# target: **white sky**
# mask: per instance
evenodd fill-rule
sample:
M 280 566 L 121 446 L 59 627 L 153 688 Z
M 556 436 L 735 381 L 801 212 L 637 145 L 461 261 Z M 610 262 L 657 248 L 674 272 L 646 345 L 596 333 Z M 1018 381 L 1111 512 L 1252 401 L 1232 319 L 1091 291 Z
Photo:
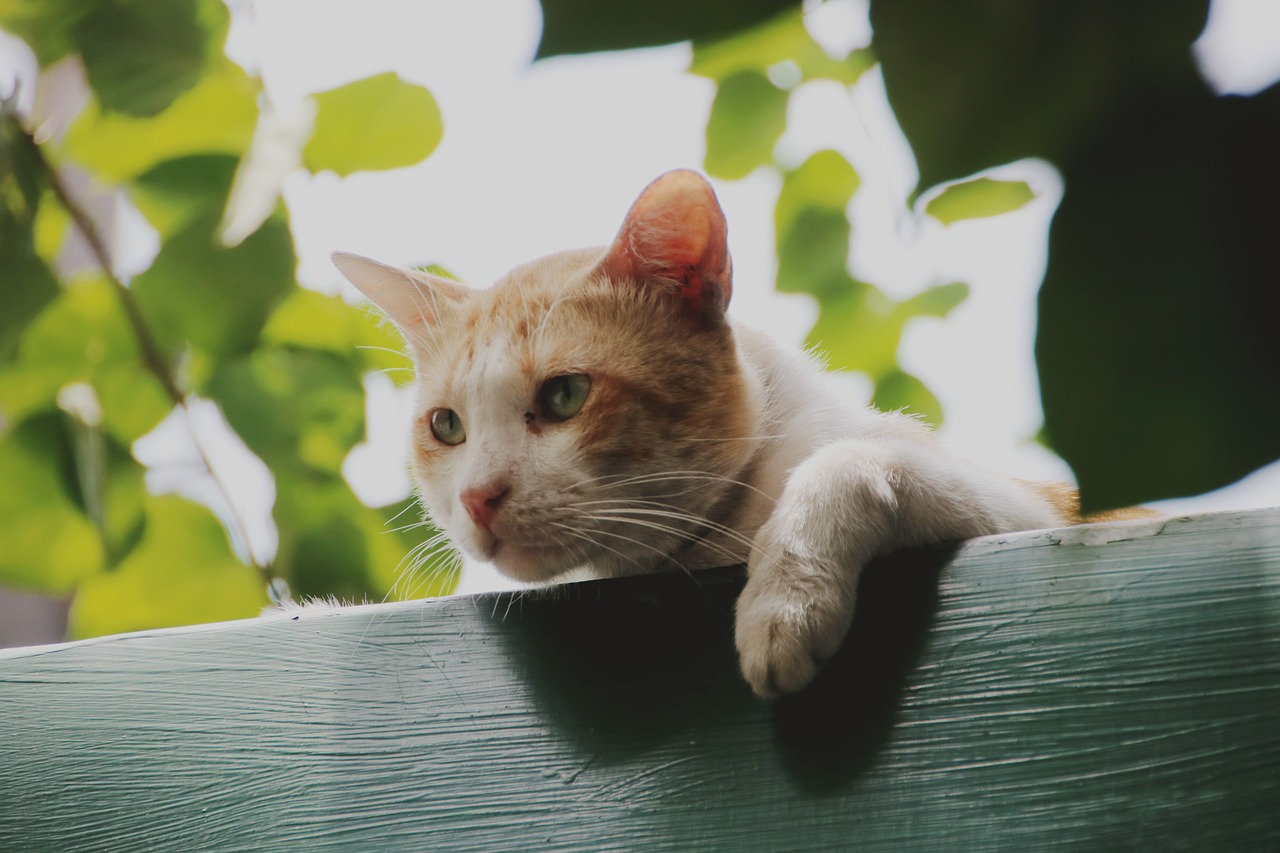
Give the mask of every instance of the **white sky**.
M 555 250 L 608 243 L 637 192 L 664 170 L 703 163 L 703 131 L 714 90 L 711 82 L 684 73 L 690 55 L 687 45 L 531 63 L 541 26 L 536 0 L 488 0 L 482 3 L 390 0 L 229 0 L 237 14 L 228 51 L 263 76 L 272 104 L 285 111 L 309 94 L 390 69 L 430 89 L 444 113 L 444 141 L 430 158 L 412 169 L 350 176 L 292 174 L 285 183 L 305 284 L 324 290 L 347 288 L 327 260 L 332 250 L 354 251 L 394 263 L 440 262 L 469 282 L 484 286 L 515 265 Z M 795 93 L 780 156 L 797 163 L 813 151 L 830 146 L 845 152 L 864 180 L 851 208 L 856 234 L 851 264 L 856 273 L 897 296 L 955 279 L 969 282 L 973 295 L 945 321 L 921 319 L 908 326 L 899 360 L 939 396 L 947 415 L 942 437 L 956 449 L 997 469 L 1025 477 L 1070 478 L 1064 464 L 1029 441 L 1041 420 L 1032 351 L 1036 292 L 1045 262 L 1045 232 L 1061 190 L 1056 172 L 1043 163 L 1019 163 L 1014 172 L 1040 190 L 1040 198 L 1015 214 L 945 227 L 905 212 L 901 200 L 916 180 L 909 152 L 889 113 L 877 73 L 872 72 L 850 93 L 835 84 L 810 84 Z M 733 315 L 799 344 L 817 313 L 810 299 L 773 292 L 772 209 L 778 182 L 760 171 L 744 181 L 715 183 L 728 218 L 735 265 Z M 1253 92 L 1280 76 L 1280 4 L 1272 0 L 1216 0 L 1208 35 L 1196 46 L 1203 70 L 1221 91 Z M 374 381 L 370 444 L 348 467 L 360 495 L 379 503 L 406 493 L 407 413 L 384 384 Z M 1280 504 L 1280 464 L 1228 490 L 1164 506 L 1174 512 Z M 810 26 L 829 47 L 848 49 L 869 39 L 863 0 L 837 0 Z M 5 50 L 0 42 L 0 91 L 7 91 Z M 851 379 L 849 392 L 866 396 L 868 385 Z M 477 573 L 466 587 L 487 587 L 491 580 Z

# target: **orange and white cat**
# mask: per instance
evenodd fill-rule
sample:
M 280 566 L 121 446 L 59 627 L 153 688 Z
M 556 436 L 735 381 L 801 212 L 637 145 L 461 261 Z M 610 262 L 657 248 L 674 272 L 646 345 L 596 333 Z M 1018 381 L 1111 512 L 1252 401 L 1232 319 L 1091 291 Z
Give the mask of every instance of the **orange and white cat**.
M 711 187 L 698 173 L 674 170 L 642 191 L 609 247 L 560 252 L 518 267 L 485 290 L 344 253 L 333 256 L 339 271 L 393 319 L 408 343 L 416 365 L 417 400 L 412 467 L 426 512 L 460 549 L 522 582 L 550 582 L 582 567 L 599 576 L 748 563 L 748 580 L 736 608 L 736 639 L 743 675 L 761 697 L 801 689 L 841 644 L 853 617 L 859 573 L 870 559 L 897 549 L 1077 521 L 1070 491 L 1010 480 L 946 453 L 923 424 L 901 413 L 885 413 L 843 401 L 817 362 L 727 318 L 733 282 L 725 219 Z

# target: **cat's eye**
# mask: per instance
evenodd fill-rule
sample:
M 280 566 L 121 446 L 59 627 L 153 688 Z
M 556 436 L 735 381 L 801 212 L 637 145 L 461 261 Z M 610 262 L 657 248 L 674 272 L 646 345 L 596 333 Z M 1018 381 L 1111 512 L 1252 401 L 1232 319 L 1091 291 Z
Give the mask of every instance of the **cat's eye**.
M 585 374 L 568 374 L 554 377 L 546 381 L 539 390 L 538 399 L 543 416 L 552 421 L 564 421 L 576 415 L 584 405 L 591 388 L 591 378 Z
M 447 445 L 458 445 L 465 441 L 466 435 L 465 429 L 460 418 L 455 411 L 445 408 L 438 408 L 431 411 L 429 418 L 429 424 L 432 434 L 441 442 Z

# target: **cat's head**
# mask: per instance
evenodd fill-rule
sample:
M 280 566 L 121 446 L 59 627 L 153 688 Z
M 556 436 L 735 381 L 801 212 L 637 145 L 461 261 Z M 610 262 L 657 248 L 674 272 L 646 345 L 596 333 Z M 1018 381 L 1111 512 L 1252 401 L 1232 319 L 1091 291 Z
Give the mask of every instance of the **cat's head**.
M 661 176 L 638 197 L 609 248 L 557 253 L 516 268 L 487 289 L 471 289 L 453 281 L 340 253 L 333 260 L 345 276 L 395 321 L 409 345 L 418 371 L 412 464 L 421 499 L 432 517 L 462 549 L 521 581 L 542 582 L 581 565 L 608 574 L 650 570 L 710 531 L 756 445 L 759 391 L 741 369 L 732 332 L 724 314 L 732 289 L 724 216 L 708 183 L 694 172 L 676 171 Z

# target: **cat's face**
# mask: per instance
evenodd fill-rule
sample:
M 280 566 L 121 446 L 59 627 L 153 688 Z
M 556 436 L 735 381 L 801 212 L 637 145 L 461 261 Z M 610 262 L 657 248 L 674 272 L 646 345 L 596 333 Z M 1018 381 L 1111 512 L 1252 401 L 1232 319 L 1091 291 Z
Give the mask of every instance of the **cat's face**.
M 753 452 L 758 402 L 739 365 L 733 335 L 722 314 L 731 288 L 722 214 L 706 182 L 693 173 L 679 172 L 660 177 L 637 201 L 609 249 L 563 252 L 517 268 L 485 291 L 420 274 L 398 271 L 347 255 L 335 258 L 344 273 L 393 317 L 410 343 L 417 367 L 417 401 L 412 465 L 424 506 L 459 547 L 521 581 L 544 581 L 580 565 L 608 574 L 648 570 L 709 532 L 707 520 Z

